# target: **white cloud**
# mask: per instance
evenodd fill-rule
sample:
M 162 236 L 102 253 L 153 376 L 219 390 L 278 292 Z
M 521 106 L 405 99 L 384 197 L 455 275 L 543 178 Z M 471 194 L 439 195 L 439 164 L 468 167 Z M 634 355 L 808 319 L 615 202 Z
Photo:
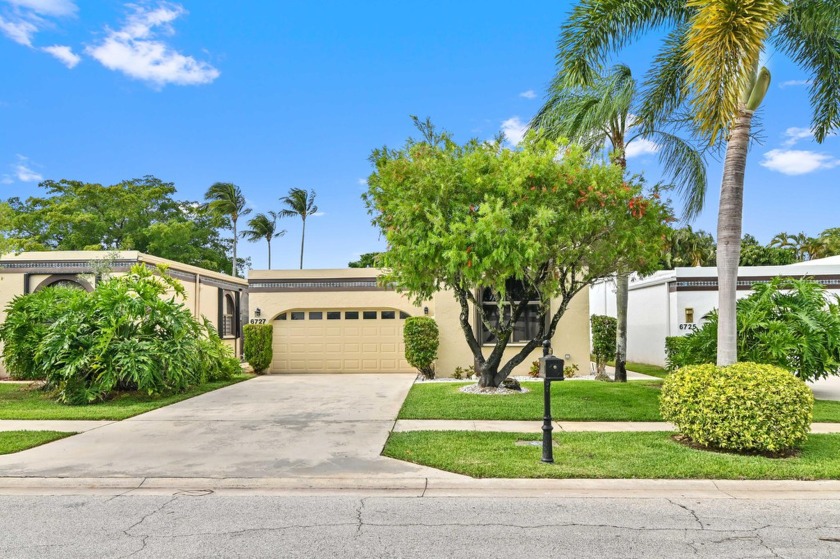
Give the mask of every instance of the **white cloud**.
M 655 154 L 659 152 L 660 148 L 655 142 L 644 138 L 637 138 L 628 144 L 625 151 L 625 157 L 628 159 L 640 156 Z
M 32 47 L 32 39 L 39 27 L 28 21 L 22 20 L 13 21 L 5 19 L 0 15 L 0 31 L 10 39 L 19 44 Z
M 3 175 L 0 181 L 3 184 L 12 184 L 15 180 L 22 182 L 39 182 L 43 180 L 43 176 L 30 168 L 29 159 L 22 155 L 18 154 L 16 163 L 10 165 L 13 173 Z
M 504 134 L 507 141 L 513 145 L 518 145 L 523 139 L 528 128 L 528 125 L 522 121 L 517 115 L 502 122 L 501 129 Z
M 325 215 L 326 215 L 326 213 L 322 211 L 319 211 L 312 214 L 310 214 L 314 217 L 321 217 Z
M 133 6 L 135 11 L 127 19 L 124 26 L 118 30 L 107 30 L 107 35 L 101 44 L 87 48 L 86 52 L 107 68 L 119 71 L 133 78 L 149 82 L 158 87 L 162 87 L 167 84 L 190 85 L 210 83 L 220 75 L 219 71 L 211 65 L 180 53 L 158 38 L 159 34 L 170 35 L 175 34 L 170 22 L 187 13 L 181 5 L 162 3 L 155 9 L 151 10 L 138 6 Z
M 357 183 L 361 186 L 368 186 L 368 183 L 366 178 L 359 178 L 357 181 Z
M 70 0 L 5 0 L 5 2 L 15 7 L 33 12 L 39 15 L 57 17 L 74 15 L 78 9 L 75 3 Z
M 760 164 L 767 168 L 784 174 L 793 176 L 806 174 L 823 169 L 828 169 L 840 166 L 840 160 L 826 154 L 802 150 L 792 150 L 774 149 L 764 154 L 764 160 Z
M 531 99 L 535 99 L 537 96 L 534 90 L 527 90 L 520 93 L 519 96 L 520 97 L 531 100 Z
M 70 46 L 54 45 L 53 46 L 43 47 L 41 50 L 50 54 L 56 58 L 71 69 L 77 65 L 82 59 L 72 51 Z
M 789 81 L 782 82 L 779 87 L 782 88 L 793 87 L 797 87 L 811 85 L 812 82 L 809 80 L 787 80 Z
M 70 0 L 0 0 L 6 7 L 0 17 L 0 31 L 10 39 L 24 46 L 32 47 L 33 38 L 38 31 L 53 24 L 47 18 L 67 17 L 75 15 L 77 8 L 74 2 Z
M 806 139 L 813 139 L 813 131 L 809 128 L 792 127 L 785 130 L 784 135 L 786 139 L 783 145 L 788 146 L 792 146 L 801 140 Z

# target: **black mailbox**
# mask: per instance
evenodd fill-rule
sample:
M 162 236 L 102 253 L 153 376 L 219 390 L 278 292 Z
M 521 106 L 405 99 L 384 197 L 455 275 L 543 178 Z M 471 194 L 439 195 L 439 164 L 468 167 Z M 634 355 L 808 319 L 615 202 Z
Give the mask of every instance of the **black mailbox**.
M 549 380 L 564 380 L 564 360 L 552 355 L 547 355 L 539 359 L 539 377 Z

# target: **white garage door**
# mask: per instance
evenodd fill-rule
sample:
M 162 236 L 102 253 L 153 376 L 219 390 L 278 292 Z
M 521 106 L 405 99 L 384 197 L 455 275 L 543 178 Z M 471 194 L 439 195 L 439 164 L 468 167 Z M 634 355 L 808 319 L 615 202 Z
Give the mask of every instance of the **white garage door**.
M 402 331 L 407 314 L 393 309 L 303 309 L 283 313 L 274 322 L 273 359 L 270 371 L 274 373 L 367 373 L 412 372 L 416 371 L 405 361 Z

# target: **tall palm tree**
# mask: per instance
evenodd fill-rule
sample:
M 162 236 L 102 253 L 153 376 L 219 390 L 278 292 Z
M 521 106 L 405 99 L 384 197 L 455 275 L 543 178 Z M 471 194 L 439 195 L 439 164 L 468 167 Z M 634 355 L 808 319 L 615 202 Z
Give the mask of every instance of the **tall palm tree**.
M 658 158 L 664 169 L 686 198 L 686 215 L 693 216 L 702 208 L 706 184 L 706 170 L 702 154 L 688 142 L 676 135 L 664 125 L 645 127 L 634 114 L 639 108 L 639 90 L 628 66 L 616 65 L 609 74 L 595 77 L 589 86 L 579 87 L 567 85 L 562 78 L 555 79 L 550 88 L 548 100 L 533 119 L 531 125 L 540 134 L 552 139 L 567 138 L 582 145 L 597 154 L 601 152 L 607 144 L 612 160 L 625 171 L 627 167 L 626 150 L 637 142 L 655 142 L 658 148 Z M 634 270 L 620 267 L 617 277 L 617 330 L 615 381 L 626 382 L 627 320 L 627 306 L 629 286 L 629 276 Z
M 268 248 L 268 269 L 271 270 L 271 239 L 285 235 L 286 230 L 277 230 L 277 222 L 278 216 L 276 212 L 269 211 L 268 216 L 262 213 L 257 214 L 247 222 L 250 229 L 246 230 L 241 233 L 248 241 L 255 242 L 266 239 Z
M 280 198 L 280 201 L 288 207 L 278 211 L 278 216 L 285 217 L 299 216 L 302 220 L 302 231 L 300 261 L 300 269 L 303 269 L 303 263 L 305 236 L 305 229 L 307 217 L 316 213 L 319 210 L 315 203 L 316 194 L 314 190 L 307 191 L 299 188 L 291 188 L 287 196 Z
M 766 68 L 758 69 L 760 56 L 770 45 L 789 57 L 811 76 L 810 99 L 813 113 L 812 128 L 819 143 L 840 124 L 840 0 L 580 0 L 561 30 L 557 58 L 560 76 L 570 84 L 592 84 L 609 55 L 652 29 L 669 31 L 645 81 L 646 91 L 640 116 L 647 123 L 656 122 L 688 104 L 695 127 L 712 143 L 723 135 L 727 142 L 718 218 L 717 253 L 719 292 L 718 365 L 729 365 L 737 360 L 735 309 L 737 275 L 740 252 L 744 177 L 752 120 L 769 87 L 770 75 Z
M 205 195 L 207 206 L 210 210 L 215 212 L 230 219 L 233 231 L 232 276 L 237 277 L 237 241 L 238 237 L 237 228 L 237 222 L 240 217 L 248 214 L 252 211 L 246 207 L 246 201 L 239 186 L 231 183 L 217 182 L 210 186 Z

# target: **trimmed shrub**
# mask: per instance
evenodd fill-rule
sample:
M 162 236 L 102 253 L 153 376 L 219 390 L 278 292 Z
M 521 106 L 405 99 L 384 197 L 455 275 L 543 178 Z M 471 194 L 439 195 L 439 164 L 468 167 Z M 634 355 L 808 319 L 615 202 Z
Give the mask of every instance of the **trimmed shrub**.
M 606 362 L 615 357 L 616 351 L 616 339 L 617 319 L 604 315 L 591 315 L 590 320 L 591 324 L 593 352 L 596 361 L 597 373 L 601 375 L 605 373 Z
M 737 325 L 738 359 L 742 361 L 769 363 L 792 371 L 803 380 L 809 381 L 840 373 L 840 299 L 827 293 L 825 287 L 810 279 L 789 279 L 776 277 L 767 283 L 755 285 L 751 295 L 737 302 Z M 684 337 L 671 357 L 670 366 L 674 368 L 697 364 L 716 363 L 718 313 L 714 311 L 707 315 L 705 324 L 698 330 Z
M 409 364 L 418 369 L 427 379 L 433 379 L 435 375 L 434 361 L 437 357 L 437 352 L 439 345 L 439 331 L 434 319 L 427 317 L 410 317 L 405 320 L 404 331 L 405 356 Z
M 244 326 L 243 330 L 244 338 L 244 343 L 243 347 L 245 360 L 251 365 L 255 373 L 260 374 L 264 372 L 269 366 L 272 360 L 273 354 L 272 350 L 273 326 L 269 324 L 254 325 L 250 324 Z
M 813 396 L 808 386 L 788 371 L 772 365 L 745 362 L 723 367 L 707 364 L 681 368 L 667 377 L 663 384 L 660 400 L 661 415 L 667 421 L 674 423 L 680 431 L 694 442 L 707 447 L 736 451 L 778 452 L 792 449 L 804 442 L 810 429 L 813 407 Z
M 128 274 L 99 283 L 93 292 L 70 297 L 56 308 L 55 320 L 46 329 L 36 344 L 32 340 L 26 350 L 32 353 L 34 371 L 56 390 L 60 402 L 70 404 L 85 404 L 104 399 L 115 390 L 140 390 L 150 395 L 187 390 L 189 386 L 228 378 L 241 370 L 238 361 L 220 339 L 210 321 L 199 322 L 176 298 L 185 295 L 181 283 L 165 274 L 165 267 L 156 275 L 144 265 L 135 265 Z
M 50 287 L 28 295 L 15 297 L 6 307 L 7 318 L 0 326 L 0 339 L 3 343 L 2 356 L 6 369 L 14 380 L 43 380 L 46 376 L 45 369 L 37 362 L 35 349 L 45 336 L 49 328 L 62 314 L 71 301 L 84 298 L 87 294 L 83 290 L 66 287 Z

